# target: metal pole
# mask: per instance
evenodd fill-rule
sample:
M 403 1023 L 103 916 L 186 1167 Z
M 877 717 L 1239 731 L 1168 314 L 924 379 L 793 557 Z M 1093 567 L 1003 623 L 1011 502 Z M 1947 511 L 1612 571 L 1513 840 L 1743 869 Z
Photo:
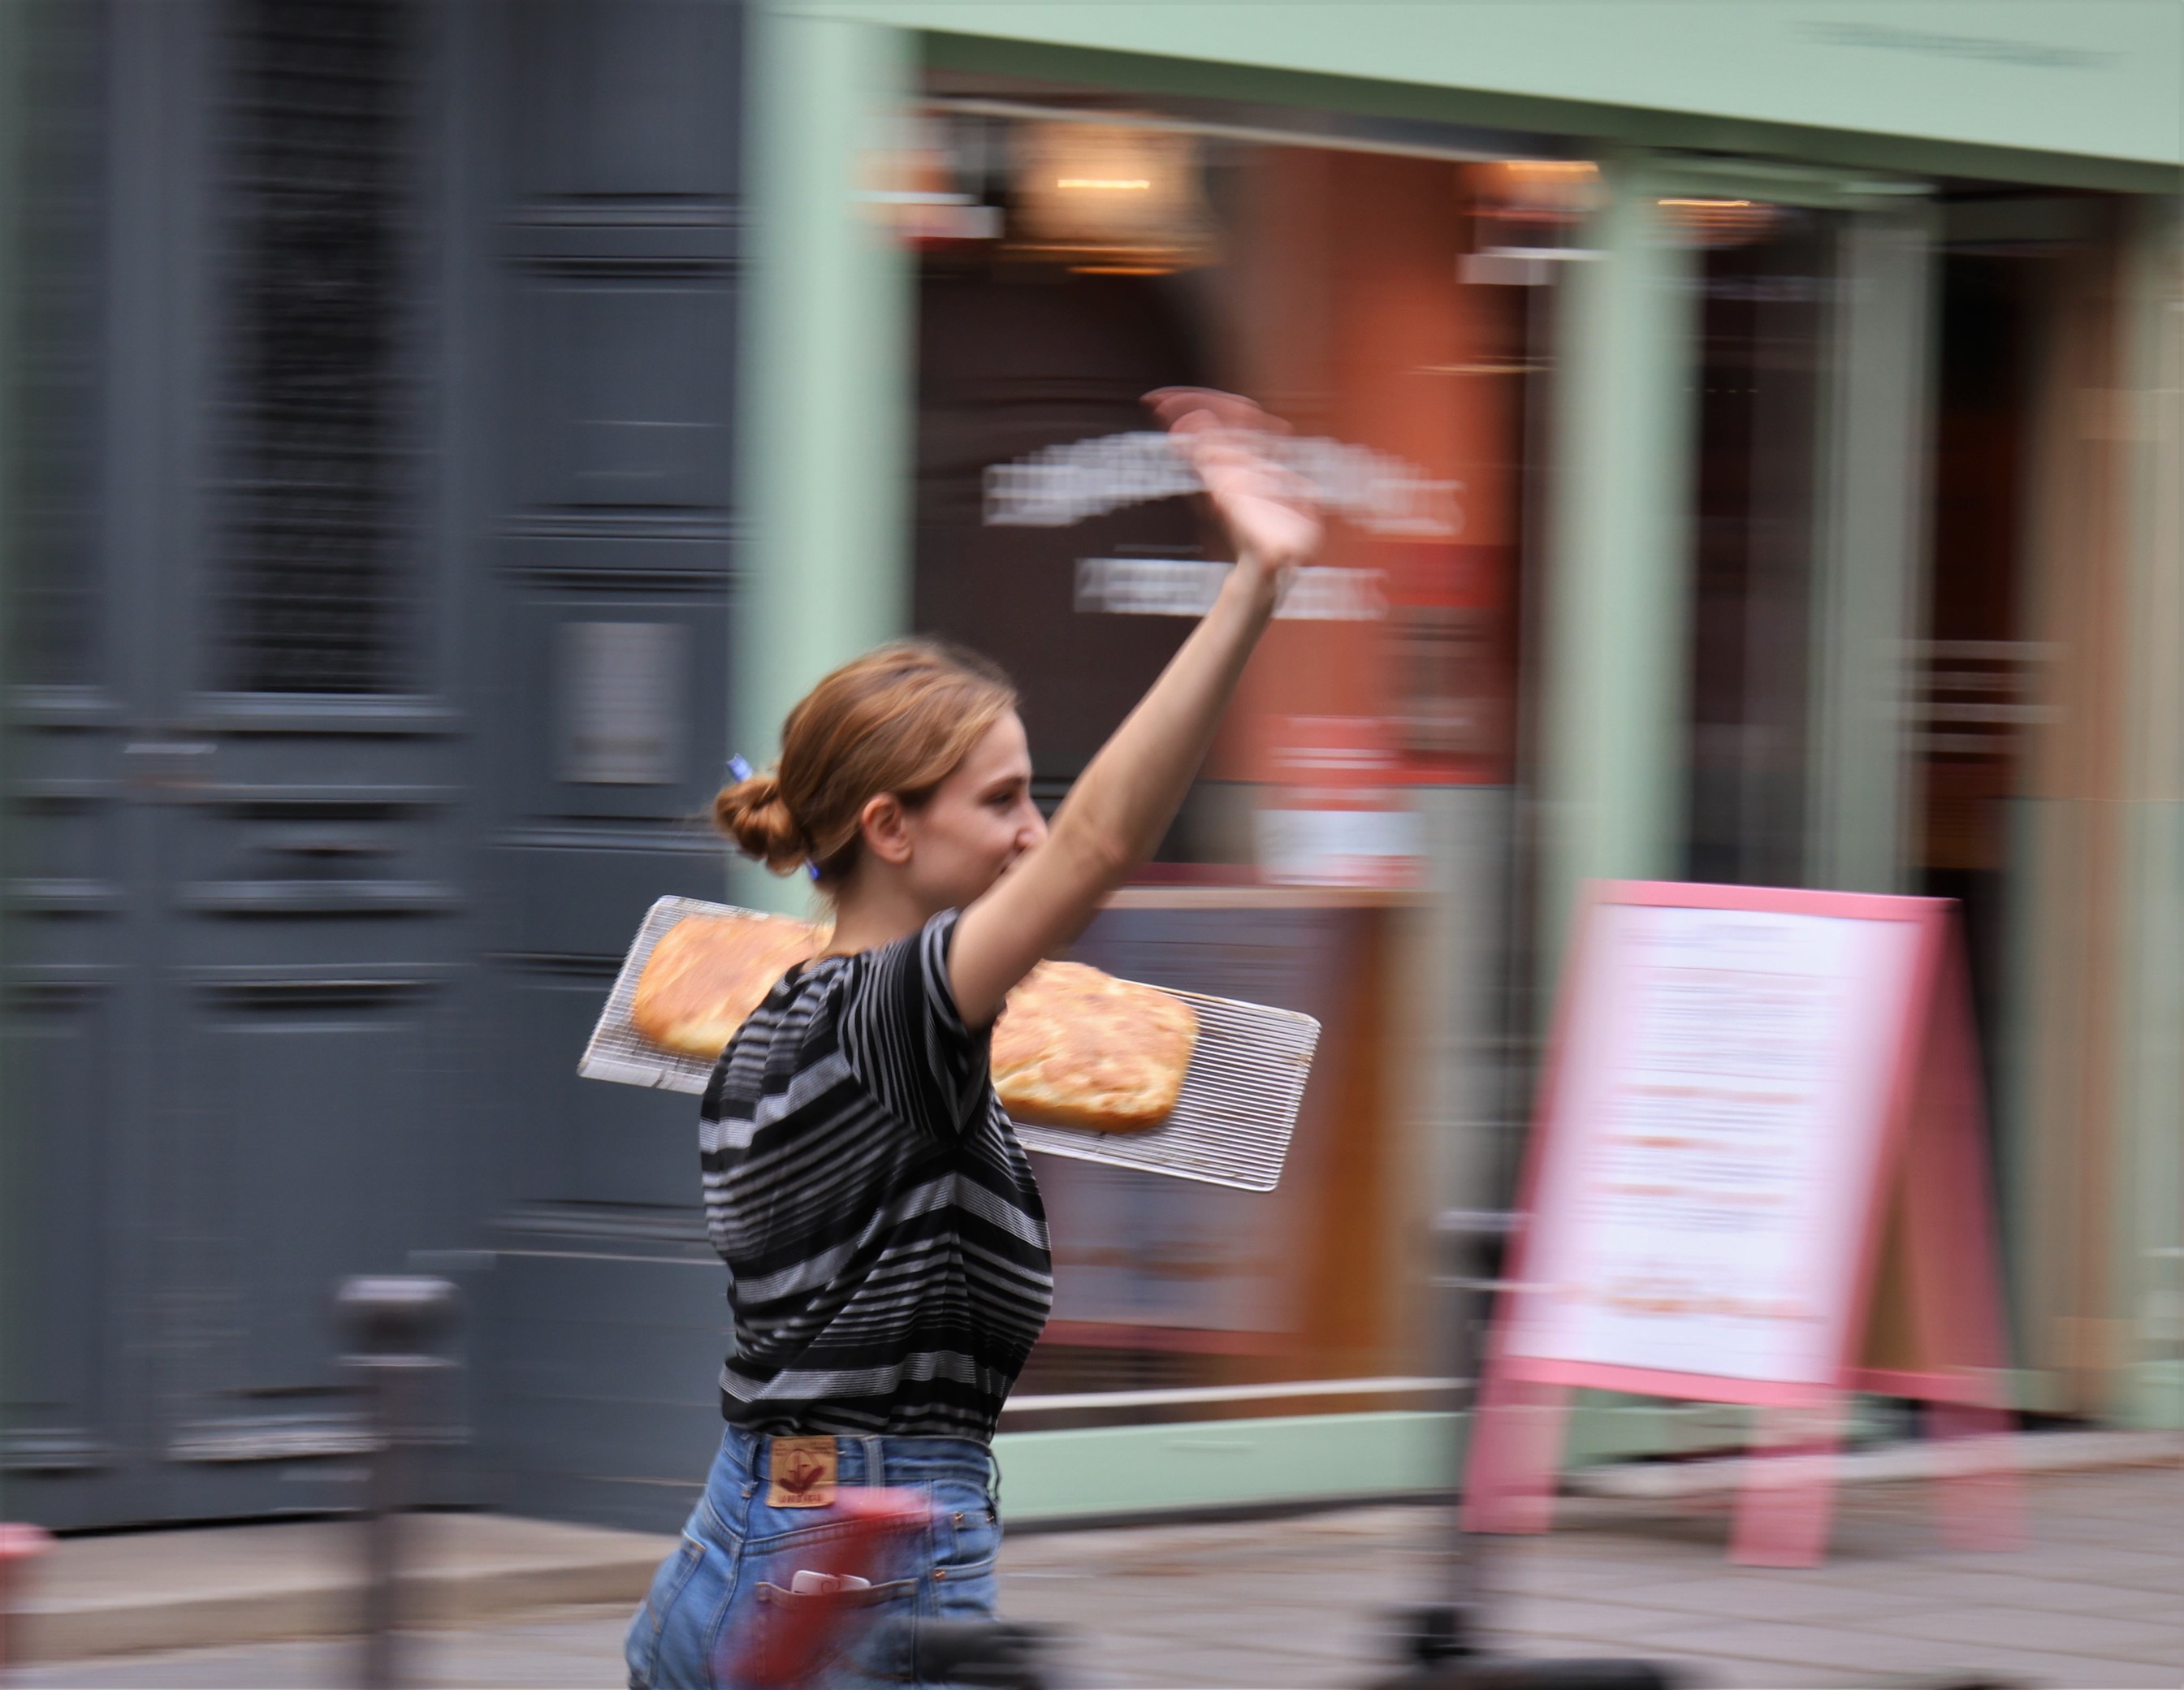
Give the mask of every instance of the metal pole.
M 1442 1242 L 1457 1337 L 1457 1370 L 1474 1429 L 1481 1404 L 1486 1328 L 1492 1314 L 1492 1296 L 1502 1285 L 1506 1247 L 1518 1220 L 1515 1213 L 1498 1210 L 1451 1210 L 1438 1215 L 1435 1229 Z M 1462 1443 L 1451 1454 L 1459 1500 L 1452 1508 L 1449 1525 L 1452 1571 L 1451 1598 L 1463 1617 L 1463 1641 L 1474 1648 L 1485 1596 L 1484 1548 L 1479 1537 L 1464 1529 L 1460 1500 L 1462 1482 Z
M 1499 1210 L 1448 1210 L 1436 1216 L 1434 1230 L 1438 1249 L 1435 1286 L 1446 1293 L 1445 1318 L 1451 1343 L 1451 1374 L 1460 1381 L 1464 1400 L 1475 1426 L 1484 1357 L 1484 1327 L 1490 1311 L 1489 1296 L 1501 1283 L 1502 1249 L 1517 1221 L 1514 1214 Z M 1407 1618 L 1408 1654 L 1424 1669 L 1479 1654 L 1486 1593 L 1480 1539 L 1464 1529 L 1460 1500 L 1451 1504 L 1445 1545 L 1446 1576 L 1442 1601 L 1414 1609 Z M 1461 1443 L 1451 1454 L 1459 1494 L 1462 1468 Z
M 1487 1593 L 1479 1537 L 1462 1528 L 1460 1498 L 1452 1500 L 1446 1541 L 1448 1576 L 1444 1600 L 1408 1610 L 1398 1616 L 1399 1671 L 1376 1690 L 1669 1690 L 1677 1682 L 1667 1670 L 1650 1661 L 1607 1659 L 1530 1659 L 1495 1654 L 1486 1645 Z M 1468 1395 L 1475 1423 L 1485 1356 L 1483 1337 L 1493 1292 L 1505 1288 L 1504 1255 L 1518 1217 L 1504 1211 L 1451 1210 L 1439 1215 L 1434 1227 L 1442 1260 L 1434 1283 L 1451 1294 L 1449 1315 L 1455 1334 L 1457 1376 L 1469 1382 Z
M 402 1681 L 398 1650 L 404 1509 L 414 1497 L 410 1468 L 419 1436 L 417 1387 L 425 1372 L 448 1364 L 432 1349 L 452 1320 L 455 1288 L 446 1280 L 414 1276 L 352 1277 L 342 1282 L 337 1304 L 353 1348 L 348 1363 L 359 1374 L 369 1401 L 370 1437 L 365 1503 L 365 1592 L 360 1620 L 363 1643 L 359 1680 L 365 1690 L 398 1690 Z

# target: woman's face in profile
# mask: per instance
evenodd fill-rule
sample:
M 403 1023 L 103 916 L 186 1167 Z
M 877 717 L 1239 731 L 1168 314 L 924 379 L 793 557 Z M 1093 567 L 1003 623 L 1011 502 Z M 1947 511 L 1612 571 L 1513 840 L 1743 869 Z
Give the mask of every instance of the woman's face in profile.
M 966 906 L 989 890 L 1011 863 L 1045 840 L 1048 830 L 1030 795 L 1031 764 L 1026 733 L 1020 718 L 1013 711 L 999 719 L 923 805 L 904 818 L 911 850 L 905 871 L 920 901 L 933 911 Z

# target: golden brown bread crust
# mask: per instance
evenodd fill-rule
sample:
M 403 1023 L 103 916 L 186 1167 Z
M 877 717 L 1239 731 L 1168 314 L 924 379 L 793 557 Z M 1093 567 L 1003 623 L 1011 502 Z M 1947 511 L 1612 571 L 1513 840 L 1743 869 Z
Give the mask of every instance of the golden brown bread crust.
M 1112 1132 L 1145 1131 L 1164 1123 L 1177 1103 L 1197 1039 L 1197 1019 L 1188 1006 L 1167 993 L 1075 964 L 1045 962 L 1011 993 L 993 1036 L 990 1062 L 996 1090 L 1013 1118 L 1024 1122 Z M 650 1042 L 680 1053 L 713 1060 L 784 972 L 821 950 L 827 929 L 786 918 L 752 915 L 684 918 L 661 937 L 640 977 L 632 1006 L 632 1023 Z
M 640 977 L 632 1003 L 631 1021 L 644 1037 L 665 1048 L 710 1061 L 717 1058 L 738 1028 L 790 968 L 817 953 L 826 930 L 806 922 L 756 914 L 739 917 L 690 916 L 677 922 L 660 937 Z
M 1197 1018 L 1187 1005 L 1167 993 L 1076 963 L 1043 962 L 1010 996 L 994 1033 L 990 1060 L 995 1087 L 1012 1117 L 1022 1122 L 1111 1132 L 1143 1132 L 1163 1124 L 1176 1105 L 1196 1042 Z

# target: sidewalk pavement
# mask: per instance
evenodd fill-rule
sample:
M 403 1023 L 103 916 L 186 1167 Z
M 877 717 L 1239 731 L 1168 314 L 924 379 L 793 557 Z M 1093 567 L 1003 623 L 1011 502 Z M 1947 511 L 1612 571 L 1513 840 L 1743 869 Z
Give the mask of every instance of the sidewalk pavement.
M 1491 1540 L 1490 1579 L 1499 1646 L 1524 1655 L 1642 1655 L 1682 1664 L 1695 1683 L 1733 1690 L 1901 1686 L 1935 1674 L 1983 1671 L 2054 1690 L 2175 1690 L 2184 1682 L 2184 1468 L 2170 1465 L 2033 1476 L 2025 1483 L 2031 1541 L 2016 1553 L 1953 1551 L 1939 1543 L 1928 1486 L 1877 1485 L 1843 1494 L 1830 1559 L 1810 1571 L 1739 1569 L 1724 1561 L 1727 1507 L 1722 1499 L 1572 1499 L 1549 1537 Z M 1446 1515 L 1440 1508 L 1380 1507 L 1276 1520 L 1016 1536 L 1003 1554 L 1003 1606 L 1010 1616 L 1071 1627 L 1075 1682 L 1089 1687 L 1362 1686 L 1386 1669 L 1386 1610 L 1435 1594 Z M 620 1635 L 652 1560 L 670 1541 L 476 1516 L 435 1520 L 440 1626 L 410 1638 L 410 1670 L 418 1682 L 454 1687 L 607 1687 L 621 1684 Z M 338 1626 L 354 1605 L 309 1589 L 305 1569 L 348 1553 L 333 1526 L 288 1526 L 86 1540 L 64 1546 L 40 1598 L 47 1622 L 72 1600 L 81 1639 L 86 1596 L 136 1580 L 145 1613 L 105 1636 L 137 1648 L 156 1636 L 159 1592 L 215 1587 L 218 1565 L 291 1615 Z M 336 1686 L 355 1682 L 353 1641 L 283 1641 L 20 1667 L 6 1680 L 15 1689 Z M 183 1545 L 181 1568 L 154 1553 L 158 1543 Z M 579 1572 L 580 1545 L 596 1537 L 599 1552 Z M 513 1615 L 510 1602 L 563 1604 Z
M 314 1520 L 137 1532 L 61 1540 L 27 1575 L 8 1634 L 13 1659 L 55 1661 L 131 1652 L 337 1635 L 355 1626 L 360 1609 L 365 1543 L 357 1523 Z M 559 1604 L 636 1602 L 673 1538 L 487 1515 L 421 1515 L 404 1520 L 410 1612 L 426 1626 L 460 1625 Z

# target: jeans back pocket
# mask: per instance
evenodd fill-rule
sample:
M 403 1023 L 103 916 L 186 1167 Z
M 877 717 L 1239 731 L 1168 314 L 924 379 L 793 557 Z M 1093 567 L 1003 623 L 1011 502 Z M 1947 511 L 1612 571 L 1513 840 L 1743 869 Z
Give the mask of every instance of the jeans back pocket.
M 764 1683 L 822 1682 L 833 1690 L 847 1690 L 866 1682 L 894 1683 L 909 1679 L 918 1583 L 912 1577 L 824 1593 L 803 1593 L 768 1581 L 757 1582 L 753 1593 L 760 1610 L 736 1664 L 743 1676 Z

